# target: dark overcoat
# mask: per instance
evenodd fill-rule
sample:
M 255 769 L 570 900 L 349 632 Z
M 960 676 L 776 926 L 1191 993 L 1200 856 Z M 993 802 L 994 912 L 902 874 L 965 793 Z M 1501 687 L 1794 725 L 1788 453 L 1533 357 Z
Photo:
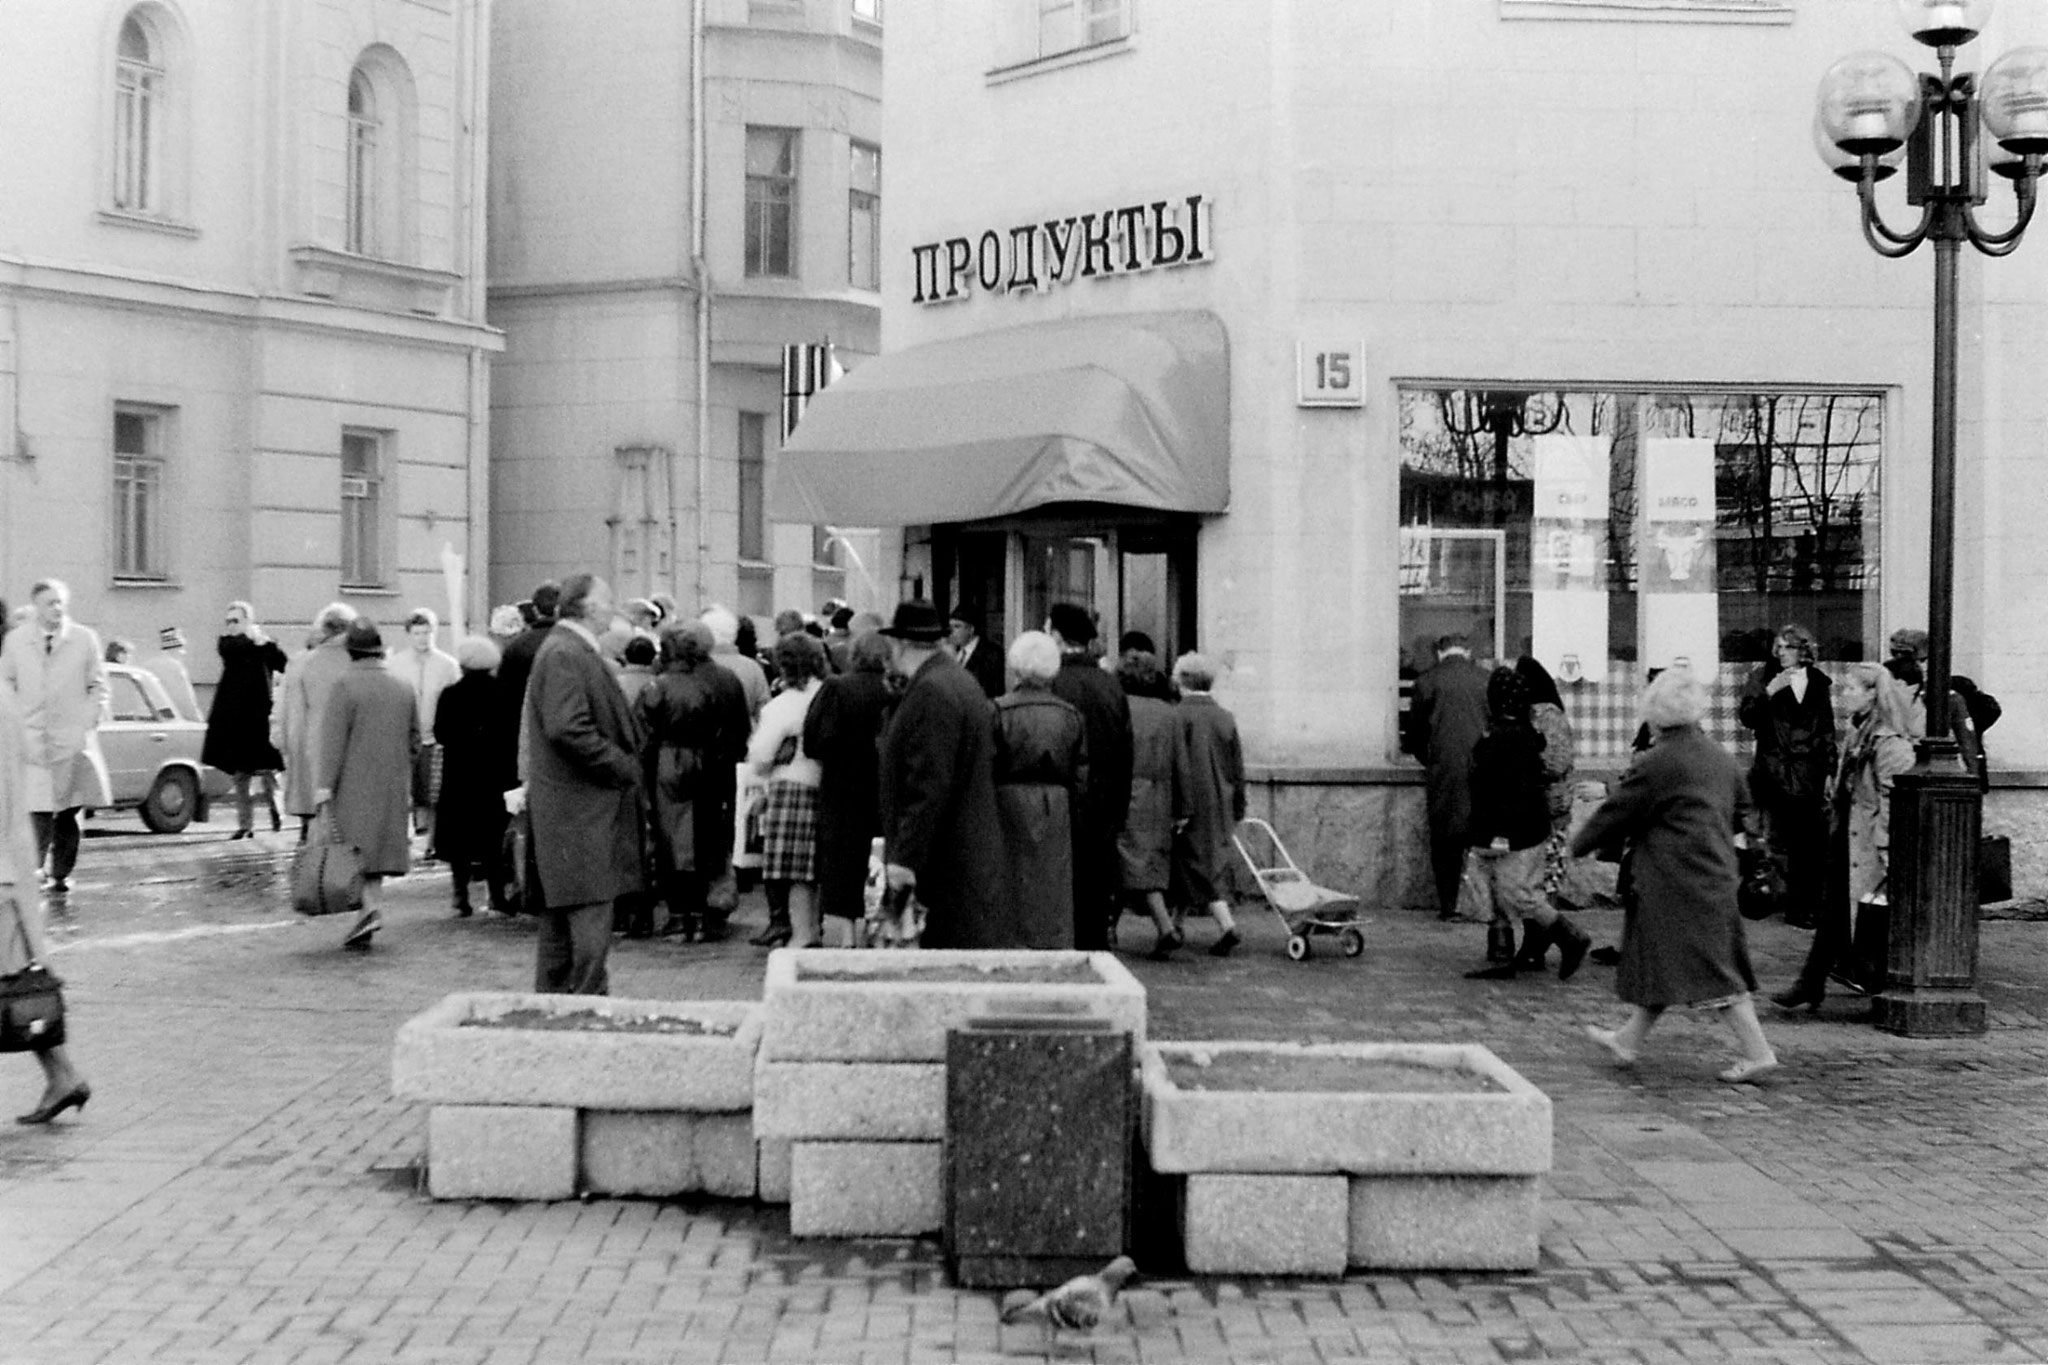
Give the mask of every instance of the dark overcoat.
M 1487 674 L 1465 654 L 1447 654 L 1416 680 L 1412 693 L 1409 727 L 1414 753 L 1426 768 L 1426 809 L 1433 838 L 1463 841 L 1469 827 L 1471 812 L 1471 763 L 1473 751 L 1486 730 L 1488 714 L 1486 702 Z
M 1770 695 L 1766 687 L 1779 670 L 1772 664 L 1756 670 L 1745 686 L 1738 705 L 1739 722 L 1756 733 L 1756 750 L 1750 778 L 1753 797 L 1767 808 L 1790 802 L 1820 808 L 1838 763 L 1837 730 L 1829 677 L 1817 668 L 1808 667 L 1804 700 L 1797 698 L 1789 685 Z
M 1129 701 L 1133 739 L 1133 769 L 1130 801 L 1119 843 L 1122 888 L 1129 892 L 1165 891 L 1169 885 L 1174 826 L 1187 815 L 1187 779 L 1188 759 L 1185 734 L 1174 704 L 1155 697 L 1130 697 Z
M 243 634 L 221 635 L 217 643 L 223 669 L 210 706 L 201 761 L 230 774 L 275 772 L 284 768 L 283 758 L 270 739 L 272 704 L 271 673 L 283 674 L 288 664 L 287 655 L 273 639 L 259 643 Z
M 882 737 L 880 776 L 882 830 L 889 861 L 909 868 L 917 877 L 916 895 L 930 913 L 922 944 L 935 948 L 1009 948 L 1017 942 L 1002 884 L 1002 846 L 992 778 L 993 723 L 990 703 L 977 681 L 940 649 L 921 665 L 896 707 Z
M 1501 723 L 1485 734 L 1474 748 L 1472 764 L 1472 810 L 1466 841 L 1473 847 L 1487 847 L 1495 838 L 1505 838 L 1510 849 L 1521 850 L 1546 842 L 1552 833 L 1548 799 L 1549 777 L 1543 762 L 1548 741 L 1529 724 Z
M 1173 710 L 1182 728 L 1188 759 L 1187 822 L 1176 839 L 1176 859 L 1180 882 L 1191 904 L 1204 905 L 1229 898 L 1229 870 L 1234 853 L 1231 837 L 1246 811 L 1246 791 L 1241 746 L 1233 715 L 1206 693 L 1187 692 Z
M 1004 881 L 1012 897 L 1012 916 L 1023 948 L 1070 949 L 1075 946 L 1074 851 L 1078 836 L 1076 824 L 1086 806 L 1090 774 L 1085 726 L 1079 712 L 1041 685 L 1021 686 L 996 700 L 993 775 L 1004 846 Z
M 1746 784 L 1738 763 L 1694 724 L 1659 730 L 1652 747 L 1638 757 L 1605 801 L 1573 837 L 1570 852 L 1579 857 L 1620 836 L 1632 841 L 1633 898 L 1626 909 L 1616 990 L 1626 1003 L 1655 1007 L 1708 1002 L 1755 990 L 1756 982 L 1737 905 L 1740 876 L 1734 838 L 1749 804 Z
M 452 863 L 494 864 L 501 853 L 507 817 L 503 793 L 516 785 L 516 730 L 507 731 L 508 715 L 499 681 L 488 669 L 467 670 L 440 694 L 432 734 L 442 753 L 442 778 L 436 806 L 434 834 L 437 851 Z
M 551 910 L 611 902 L 643 889 L 640 825 L 641 731 L 631 708 L 597 649 L 570 624 L 557 624 L 536 652 L 524 699 L 527 808 L 532 830 L 527 869 L 537 878 L 541 906 Z
M 1005 657 L 1001 646 L 985 638 L 977 637 L 972 651 L 963 665 L 976 680 L 992 701 L 1004 694 L 1007 680 Z
M 641 691 L 635 707 L 645 736 L 644 758 L 657 848 L 667 871 L 687 872 L 706 878 L 722 876 L 732 853 L 737 781 L 736 766 L 745 755 L 750 724 L 744 688 L 732 672 L 711 659 L 700 659 L 689 667 L 670 666 Z
M 879 743 L 893 701 L 884 674 L 878 671 L 848 671 L 826 681 L 807 711 L 802 738 L 803 751 L 820 764 L 818 844 L 819 860 L 818 900 L 821 913 L 857 920 L 864 914 L 864 895 L 871 841 L 882 833 L 880 810 Z
M 421 743 L 416 697 L 411 688 L 388 672 L 382 658 L 353 659 L 330 691 L 320 726 L 321 749 L 317 785 L 331 793 L 329 811 L 338 840 L 359 850 L 365 875 L 403 875 L 410 870 L 410 826 L 412 765 Z

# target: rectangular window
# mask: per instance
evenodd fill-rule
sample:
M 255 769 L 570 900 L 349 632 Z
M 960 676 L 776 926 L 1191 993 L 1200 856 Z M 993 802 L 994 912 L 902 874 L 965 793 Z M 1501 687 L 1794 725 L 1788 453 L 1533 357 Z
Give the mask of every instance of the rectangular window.
M 852 13 L 855 17 L 871 23 L 880 24 L 882 17 L 882 0 L 851 0 Z
M 1400 393 L 1401 677 L 1409 680 L 1432 663 L 1434 640 L 1464 634 L 1475 658 L 1509 661 L 1530 652 L 1558 677 L 1585 756 L 1624 757 L 1634 729 L 1634 697 L 1647 667 L 1690 666 L 1715 690 L 1714 732 L 1733 747 L 1746 740 L 1733 719 L 1733 699 L 1782 624 L 1796 622 L 1814 631 L 1824 664 L 1868 658 L 1879 631 L 1879 512 L 1883 404 L 1871 393 L 1412 389 Z
M 852 142 L 849 187 L 849 285 L 856 289 L 879 290 L 880 148 L 858 142 Z
M 341 505 L 341 583 L 347 587 L 385 587 L 382 511 L 385 476 L 385 433 L 347 429 L 342 435 Z
M 792 129 L 750 127 L 746 129 L 745 248 L 745 272 L 748 277 L 792 277 L 795 273 L 794 249 L 798 132 Z
M 767 560 L 767 527 L 765 515 L 766 450 L 767 414 L 740 412 L 739 417 L 738 475 L 738 521 L 737 556 L 741 561 L 763 562 Z
M 1128 35 L 1128 0 L 1032 0 L 1038 6 L 1038 57 L 1044 57 L 1113 41 Z
M 167 411 L 124 406 L 115 408 L 113 420 L 114 481 L 114 572 L 116 579 L 158 581 L 168 578 L 167 558 L 162 538 Z
M 138 213 L 154 213 L 161 209 L 157 172 L 161 158 L 162 93 L 163 71 L 147 62 L 124 58 L 117 64 L 113 202 L 115 208 Z

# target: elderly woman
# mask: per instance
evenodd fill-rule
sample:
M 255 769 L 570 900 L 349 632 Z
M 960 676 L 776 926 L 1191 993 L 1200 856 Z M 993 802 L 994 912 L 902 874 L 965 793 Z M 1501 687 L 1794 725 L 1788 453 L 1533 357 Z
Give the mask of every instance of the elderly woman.
M 846 670 L 826 681 L 808 713 L 803 733 L 804 750 L 820 763 L 819 816 L 819 908 L 823 917 L 851 922 L 861 920 L 872 840 L 880 835 L 879 742 L 893 700 L 885 678 L 892 650 L 888 639 L 871 629 L 850 637 Z
M 1655 739 L 1572 839 L 1572 853 L 1583 855 L 1619 836 L 1633 840 L 1634 899 L 1626 910 L 1616 990 L 1633 1012 L 1618 1030 L 1587 1026 L 1586 1034 L 1609 1051 L 1617 1065 L 1632 1065 L 1656 1020 L 1672 1005 L 1704 1006 L 1721 1012 L 1742 1051 L 1739 1060 L 1718 1074 L 1726 1082 L 1750 1081 L 1779 1065 L 1758 1021 L 1752 997 L 1756 984 L 1737 907 L 1738 865 L 1734 839 L 1748 800 L 1743 777 L 1735 761 L 1698 727 L 1710 704 L 1705 685 L 1686 668 L 1671 668 L 1660 674 L 1643 693 L 1644 720 Z
M 1209 949 L 1211 956 L 1227 956 L 1241 941 L 1232 915 L 1227 878 L 1233 855 L 1232 836 L 1247 807 L 1241 748 L 1234 717 L 1210 695 L 1218 672 L 1207 656 L 1190 652 L 1177 659 L 1172 676 L 1182 695 L 1176 710 L 1188 756 L 1188 818 L 1176 838 L 1175 867 L 1190 904 L 1206 904 L 1221 933 Z
M 1818 1010 L 1824 999 L 1827 976 L 1848 959 L 1852 945 L 1854 907 L 1884 887 L 1888 866 L 1889 802 L 1894 780 L 1916 762 L 1913 739 L 1917 732 L 1910 691 L 1881 664 L 1852 664 L 1837 683 L 1837 697 L 1855 727 L 1843 752 L 1832 790 L 1832 840 L 1827 899 L 1821 910 L 1810 950 L 1794 986 L 1771 997 L 1780 1008 Z
M 667 631 L 661 640 L 665 668 L 641 691 L 636 708 L 647 737 L 645 759 L 659 887 L 669 909 L 663 933 L 690 941 L 716 938 L 724 933 L 723 911 L 714 912 L 707 903 L 707 890 L 725 874 L 732 844 L 737 765 L 745 755 L 749 726 L 746 695 L 737 677 L 713 660 L 714 638 L 711 627 L 698 620 Z
M 1152 958 L 1163 960 L 1184 943 L 1184 932 L 1171 919 L 1166 904 L 1175 827 L 1188 815 L 1187 745 L 1174 706 L 1176 693 L 1149 648 L 1125 648 L 1116 673 L 1130 707 L 1133 747 L 1133 767 L 1130 803 L 1118 844 L 1122 888 L 1127 908 L 1148 912 L 1156 928 Z M 1151 641 L 1136 632 L 1125 633 L 1126 644 L 1136 635 L 1148 647 Z
M 0 975 L 12 975 L 48 958 L 41 913 L 34 891 L 38 861 L 25 784 L 27 737 L 23 717 L 12 688 L 0 684 Z M 47 1124 L 71 1107 L 81 1111 L 93 1093 L 61 1042 L 34 1050 L 46 1082 L 38 1107 L 18 1117 L 19 1124 Z M 7 620 L 6 603 L 0 600 L 0 623 Z
M 473 914 L 468 885 L 478 872 L 484 877 L 493 911 L 510 914 L 507 893 L 509 874 L 503 859 L 507 814 L 503 793 L 516 785 L 516 732 L 508 733 L 510 710 L 503 701 L 495 672 L 502 654 L 488 638 L 469 636 L 459 642 L 456 655 L 462 674 L 441 693 L 432 732 L 442 754 L 442 776 L 435 809 L 436 848 L 450 866 L 454 911 L 459 918 Z
M 1823 901 L 1828 837 L 1826 790 L 1837 761 L 1836 720 L 1828 676 L 1815 666 L 1817 649 L 1813 635 L 1800 625 L 1787 624 L 1775 636 L 1772 662 L 1761 667 L 1746 685 L 1739 704 L 1739 721 L 1755 733 L 1756 751 L 1750 777 L 1750 791 L 1763 816 L 1770 853 L 1782 868 L 1787 886 L 1787 921 L 1800 925 L 1811 924 Z
M 1074 892 L 1074 827 L 1088 789 L 1088 756 L 1084 721 L 1078 709 L 1053 694 L 1049 686 L 1062 665 L 1058 642 L 1042 631 L 1019 634 L 1006 655 L 1012 688 L 995 701 L 992 773 L 1003 840 L 1004 879 L 1012 894 L 1011 924 L 1021 947 L 1037 949 L 1073 949 L 1076 939 Z
M 315 804 L 327 808 L 334 840 L 358 850 L 365 882 L 363 911 L 343 941 L 345 948 L 367 950 L 382 925 L 383 878 L 409 872 L 411 855 L 407 817 L 414 761 L 422 746 L 416 693 L 387 669 L 382 634 L 373 622 L 357 618 L 343 636 L 350 664 L 330 692 L 321 724 Z
M 819 690 L 827 667 L 823 643 L 800 629 L 782 636 L 775 647 L 774 660 L 781 689 L 763 708 L 747 752 L 748 764 L 768 782 L 762 813 L 762 877 L 770 907 L 772 925 L 785 926 L 780 933 L 795 947 L 815 947 L 821 944 L 821 926 L 816 903 L 819 763 L 803 749 L 802 732 L 808 711 Z

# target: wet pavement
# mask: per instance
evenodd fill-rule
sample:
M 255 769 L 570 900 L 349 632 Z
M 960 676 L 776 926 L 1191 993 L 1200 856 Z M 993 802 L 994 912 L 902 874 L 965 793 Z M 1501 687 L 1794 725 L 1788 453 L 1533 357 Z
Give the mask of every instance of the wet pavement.
M 219 828 L 152 837 L 114 822 L 87 839 L 73 895 L 52 914 L 78 1058 L 96 1089 L 91 1105 L 45 1129 L 0 1128 L 0 1363 L 161 1362 L 925 1361 L 1051 1359 L 1319 1362 L 2016 1362 L 2048 1359 L 2048 924 L 1998 921 L 1983 926 L 1983 975 L 1993 1032 L 1977 1040 L 1901 1040 L 1868 1029 L 1855 1002 L 1831 1000 L 1818 1016 L 1766 1021 L 1785 1068 L 1764 1086 L 1717 1083 L 1729 1044 L 1709 1018 L 1673 1015 L 1632 1075 L 1606 1067 L 1577 1026 L 1614 1017 L 1610 969 L 1505 983 L 1465 982 L 1483 931 L 1398 911 L 1375 916 L 1364 958 L 1286 961 L 1280 925 L 1260 907 L 1245 908 L 1246 945 L 1226 961 L 1201 954 L 1209 926 L 1193 925 L 1194 950 L 1169 963 L 1126 959 L 1149 990 L 1154 1037 L 1467 1040 L 1485 1043 L 1554 1099 L 1556 1165 L 1544 1188 L 1543 1264 L 1531 1274 L 1355 1275 L 1336 1282 L 1204 1278 L 1144 1280 L 1094 1337 L 1056 1342 L 996 1322 L 997 1294 L 951 1288 L 933 1242 L 797 1242 L 781 1209 L 715 1200 L 433 1203 L 415 1191 L 425 1115 L 389 1097 L 389 1046 L 399 1023 L 452 990 L 526 988 L 534 944 L 524 923 L 449 915 L 446 873 L 434 868 L 401 884 L 374 952 L 343 954 L 340 923 L 297 919 L 284 902 L 285 836 L 230 843 Z M 754 998 L 764 956 L 737 939 L 722 944 L 619 943 L 613 958 L 617 994 L 671 998 Z M 1783 983 L 1804 950 L 1804 934 L 1770 922 L 1752 936 L 1767 981 Z M 5 1104 L 32 1106 L 38 1073 L 25 1057 L 8 1063 Z M 1618 915 L 1587 915 L 1596 938 L 1612 938 Z

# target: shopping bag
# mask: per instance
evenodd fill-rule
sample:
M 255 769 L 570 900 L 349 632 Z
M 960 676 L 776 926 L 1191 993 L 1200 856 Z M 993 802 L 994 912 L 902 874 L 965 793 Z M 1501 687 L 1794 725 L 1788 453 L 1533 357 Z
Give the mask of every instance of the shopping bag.
M 341 843 L 330 814 L 324 808 L 314 819 L 307 838 L 295 854 L 291 876 L 293 909 L 302 915 L 319 916 L 358 912 L 362 909 L 364 882 L 360 856 L 355 848 Z
M 1467 849 L 1463 865 L 1457 902 L 1457 918 L 1468 922 L 1491 923 L 1494 917 L 1494 897 L 1490 869 L 1483 860 L 1486 855 L 1479 849 Z
M 1978 903 L 1983 906 L 2013 899 L 2011 865 L 2011 839 L 2003 835 L 1980 836 L 1978 887 Z

